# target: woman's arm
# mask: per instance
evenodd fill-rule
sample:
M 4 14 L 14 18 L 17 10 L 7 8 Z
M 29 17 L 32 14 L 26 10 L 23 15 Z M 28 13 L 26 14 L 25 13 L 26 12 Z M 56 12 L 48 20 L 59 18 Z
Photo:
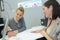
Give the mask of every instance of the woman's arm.
M 6 30 L 9 31 L 13 30 L 11 29 L 10 26 L 7 26 Z
M 22 32 L 22 31 L 26 30 L 26 25 L 23 17 L 20 21 L 21 21 L 21 28 L 16 30 L 18 30 L 18 32 Z
M 54 40 L 44 31 L 46 30 L 40 30 L 40 33 L 48 40 Z
M 7 30 L 8 34 L 7 32 L 9 38 L 10 35 L 11 37 L 15 36 L 18 32 L 18 30 L 14 30 L 14 32 L 8 25 Z
M 32 31 L 32 33 L 40 33 L 48 40 L 53 40 L 46 32 L 44 28 L 41 30 Z

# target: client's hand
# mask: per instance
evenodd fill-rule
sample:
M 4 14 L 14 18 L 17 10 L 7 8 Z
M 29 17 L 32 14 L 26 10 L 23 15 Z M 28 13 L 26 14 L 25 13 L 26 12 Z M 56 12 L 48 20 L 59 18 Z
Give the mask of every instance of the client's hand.
M 9 38 L 14 36 L 17 35 L 13 32 L 8 32 L 8 36 Z
M 18 30 L 12 31 L 15 33 L 15 36 L 18 32 Z
M 9 32 L 8 33 L 8 37 L 12 37 L 17 35 L 16 34 L 18 33 L 18 30 L 13 31 Z

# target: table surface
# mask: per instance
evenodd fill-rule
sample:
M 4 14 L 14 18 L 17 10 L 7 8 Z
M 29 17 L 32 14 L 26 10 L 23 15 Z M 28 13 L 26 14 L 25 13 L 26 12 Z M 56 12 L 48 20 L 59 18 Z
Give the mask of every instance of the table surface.
M 36 26 L 34 27 L 30 28 L 32 29 L 28 29 L 24 31 L 19 33 L 15 36 L 10 38 L 6 37 L 6 40 L 34 40 L 38 38 L 43 37 L 40 33 L 31 33 L 32 31 L 44 28 L 44 26 Z

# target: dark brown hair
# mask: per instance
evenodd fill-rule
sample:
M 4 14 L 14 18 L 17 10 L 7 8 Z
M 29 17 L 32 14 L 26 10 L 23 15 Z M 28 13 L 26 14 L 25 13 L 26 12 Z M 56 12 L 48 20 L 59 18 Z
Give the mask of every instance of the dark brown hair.
M 55 0 L 49 0 L 45 2 L 44 5 L 45 6 L 48 8 L 49 8 L 51 4 L 53 7 L 52 16 L 52 20 L 54 20 L 58 17 L 60 17 L 60 7 L 59 3 Z

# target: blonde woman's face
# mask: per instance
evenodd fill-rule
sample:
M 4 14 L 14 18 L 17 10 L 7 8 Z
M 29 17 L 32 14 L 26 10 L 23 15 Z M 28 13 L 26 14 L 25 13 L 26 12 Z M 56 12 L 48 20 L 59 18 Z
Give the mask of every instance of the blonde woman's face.
M 23 16 L 23 12 L 19 10 L 16 11 L 16 16 L 17 20 L 21 19 Z

